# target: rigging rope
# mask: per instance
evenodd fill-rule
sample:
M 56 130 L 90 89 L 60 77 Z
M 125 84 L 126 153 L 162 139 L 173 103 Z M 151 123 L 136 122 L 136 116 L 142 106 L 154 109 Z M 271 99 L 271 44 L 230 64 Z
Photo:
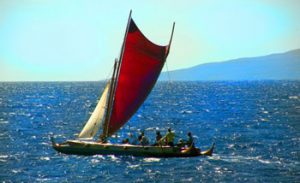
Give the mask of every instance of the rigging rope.
M 167 104 L 170 105 L 171 105 L 172 88 L 172 81 L 170 75 L 169 69 L 168 68 L 168 64 L 166 60 L 165 66 L 166 64 L 167 74 L 167 79 L 168 77 L 167 82 L 167 87 L 166 85 L 167 89 L 166 87 L 167 93 L 166 93 L 167 95 Z M 166 107 L 167 111 L 166 111 L 168 115 L 169 117 L 170 115 L 170 111 L 171 107 Z

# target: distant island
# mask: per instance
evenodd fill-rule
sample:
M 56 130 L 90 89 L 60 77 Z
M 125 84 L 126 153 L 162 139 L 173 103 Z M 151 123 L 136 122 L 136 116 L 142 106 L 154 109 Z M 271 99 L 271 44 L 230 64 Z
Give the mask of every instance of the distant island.
M 170 79 L 174 81 L 207 81 L 230 80 L 300 80 L 300 49 L 278 54 L 273 54 L 265 56 L 249 58 L 243 58 L 230 60 L 222 62 L 209 63 L 205 64 L 201 64 L 193 67 L 171 71 L 169 71 Z M 168 73 L 163 72 L 159 78 L 161 81 L 168 80 Z

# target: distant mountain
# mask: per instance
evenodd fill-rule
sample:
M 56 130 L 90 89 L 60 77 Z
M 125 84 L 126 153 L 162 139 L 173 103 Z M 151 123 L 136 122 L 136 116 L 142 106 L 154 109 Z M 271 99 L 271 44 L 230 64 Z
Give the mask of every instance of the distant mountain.
M 211 63 L 198 65 L 190 68 L 182 69 L 171 71 L 169 73 L 171 80 L 187 81 L 216 80 L 300 80 L 300 49 L 289 51 L 289 52 L 258 57 L 248 58 L 243 58 L 237 59 L 221 62 Z M 168 80 L 168 75 L 165 71 L 160 75 L 160 80 Z

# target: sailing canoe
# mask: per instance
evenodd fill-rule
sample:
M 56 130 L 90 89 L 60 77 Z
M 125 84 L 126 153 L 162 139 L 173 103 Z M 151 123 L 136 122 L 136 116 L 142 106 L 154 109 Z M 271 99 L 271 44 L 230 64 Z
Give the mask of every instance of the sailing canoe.
M 58 151 L 65 154 L 88 155 L 129 155 L 133 156 L 154 157 L 182 157 L 205 156 L 211 156 L 213 152 L 214 148 L 214 144 L 207 150 L 202 152 L 197 148 L 191 147 L 187 148 L 183 148 L 166 146 L 146 146 L 126 144 L 120 144 L 102 143 L 90 141 L 73 140 L 69 140 L 61 144 L 55 143 L 53 136 L 51 139 L 53 148 Z
M 102 143 L 83 140 L 84 139 L 93 139 L 102 125 L 102 132 L 99 138 L 100 141 L 104 142 L 128 122 L 147 98 L 154 86 L 165 63 L 170 50 L 175 24 L 173 26 L 171 37 L 168 45 L 164 46 L 156 45 L 144 36 L 131 17 L 131 10 L 130 12 L 128 22 L 119 59 L 116 59 L 112 76 L 110 80 L 108 81 L 100 99 L 94 111 L 79 135 L 77 140 L 69 140 L 60 144 L 55 143 L 52 136 L 52 145 L 55 150 L 67 154 L 91 155 L 98 154 L 132 155 L 137 156 L 166 157 L 181 157 L 205 155 L 212 155 L 214 147 L 214 143 L 208 151 L 200 152 L 199 148 L 191 147 L 183 149 L 177 147 L 163 146 L 147 146 L 124 144 L 118 144 Z

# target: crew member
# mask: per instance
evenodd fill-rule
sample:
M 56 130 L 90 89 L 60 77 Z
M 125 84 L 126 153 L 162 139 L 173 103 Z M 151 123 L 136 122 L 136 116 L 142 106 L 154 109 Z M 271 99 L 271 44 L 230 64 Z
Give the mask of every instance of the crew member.
M 169 128 L 167 134 L 160 140 L 166 140 L 166 144 L 172 147 L 174 146 L 175 133 L 173 132 L 172 132 L 171 128 Z
M 192 136 L 191 132 L 188 132 L 188 139 L 186 143 L 189 147 L 192 146 L 194 146 L 194 140 Z
M 135 135 L 131 133 L 129 133 L 129 143 L 133 145 L 137 145 L 139 142 Z
M 154 144 L 154 146 L 162 145 L 161 144 L 162 134 L 161 136 L 160 131 L 157 131 L 156 134 L 156 140 Z
M 142 146 L 149 145 L 149 140 L 148 139 L 144 134 L 144 133 L 143 131 L 139 137 L 139 141 Z

